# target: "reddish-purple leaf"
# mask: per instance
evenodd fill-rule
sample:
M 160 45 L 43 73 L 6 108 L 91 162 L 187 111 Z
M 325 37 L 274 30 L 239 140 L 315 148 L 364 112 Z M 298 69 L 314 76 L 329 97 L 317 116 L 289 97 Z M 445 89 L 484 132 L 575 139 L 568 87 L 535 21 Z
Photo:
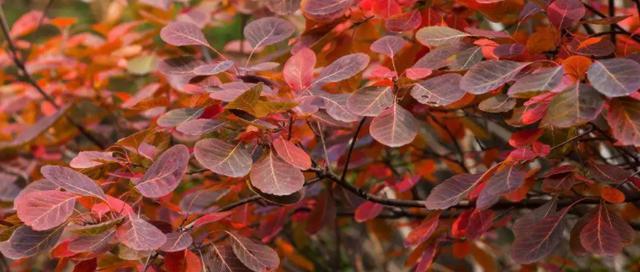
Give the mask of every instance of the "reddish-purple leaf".
M 365 87 L 360 89 L 359 89 L 352 93 L 347 100 L 347 108 L 353 113 L 362 116 L 367 116 L 374 117 L 378 115 L 387 108 L 392 106 L 394 102 L 394 96 L 390 87 Z
M 283 78 L 292 90 L 299 91 L 304 89 L 310 86 L 313 79 L 313 71 L 316 61 L 316 55 L 311 49 L 305 48 L 301 48 L 286 61 L 283 70 Z
M 478 105 L 478 109 L 479 109 L 485 112 L 495 113 L 499 113 L 511 111 L 517 104 L 517 100 L 508 96 L 503 94 L 501 94 L 494 96 L 490 97 L 482 101 Z
M 194 221 L 194 227 L 196 227 L 197 228 L 210 223 L 217 222 L 226 218 L 234 212 L 232 211 L 223 211 L 225 212 L 220 212 L 210 213 L 203 216 Z
M 518 263 L 532 263 L 540 260 L 544 258 L 552 252 L 560 242 L 565 228 L 565 217 L 571 206 L 565 208 L 559 212 L 547 208 L 547 206 L 552 207 L 554 206 L 544 205 L 541 207 L 547 214 L 540 218 L 541 212 L 532 213 L 519 218 L 514 225 L 513 229 L 515 234 L 515 239 L 512 245 L 511 252 L 511 256 L 514 261 Z
M 547 8 L 547 14 L 550 22 L 558 28 L 563 29 L 572 27 L 579 22 L 581 18 L 585 15 L 586 9 L 581 1 L 577 0 L 556 0 L 550 4 Z
M 194 69 L 206 64 L 201 60 L 188 56 L 179 56 L 181 57 L 176 57 L 165 59 L 157 63 L 157 70 L 161 73 L 165 75 L 178 75 L 195 76 Z
M 74 239 L 69 242 L 68 247 L 70 251 L 78 253 L 89 252 L 94 252 L 101 251 L 107 249 L 109 244 L 115 236 L 116 230 L 113 228 L 105 231 L 101 233 L 93 235 L 83 235 L 78 237 Z
M 561 65 L 558 66 L 540 69 L 531 74 L 526 75 L 516 80 L 514 84 L 509 88 L 508 92 L 509 96 L 518 97 L 518 94 L 530 92 L 550 90 L 558 86 L 561 82 L 564 71 Z
M 410 247 L 418 245 L 430 238 L 433 233 L 437 229 L 439 221 L 439 213 L 438 215 L 428 218 L 424 219 L 421 224 L 414 228 L 407 236 L 404 241 L 404 247 Z
M 457 204 L 470 192 L 479 179 L 480 175 L 474 174 L 460 174 L 447 179 L 433 188 L 430 193 L 425 202 L 427 209 L 436 210 L 446 209 Z
M 68 192 L 54 190 L 52 191 L 36 191 L 25 194 L 16 200 L 14 204 L 17 214 L 21 221 L 36 231 L 41 231 L 50 229 L 58 226 L 65 222 L 73 212 L 77 196 Z
M 295 31 L 295 27 L 289 22 L 283 19 L 276 17 L 265 17 L 252 21 L 245 27 L 243 31 L 245 38 L 249 41 L 253 48 L 257 48 L 262 46 L 266 46 L 280 42 L 292 35 Z
M 301 170 L 308 170 L 311 166 L 311 160 L 309 155 L 302 149 L 291 142 L 280 137 L 271 142 L 278 156 L 286 162 L 297 168 Z
M 384 206 L 378 203 L 373 202 L 369 201 L 365 201 L 356 208 L 354 216 L 355 221 L 360 223 L 373 219 L 379 215 L 383 210 Z
M 389 147 L 399 147 L 411 143 L 417 135 L 419 126 L 418 122 L 412 114 L 401 106 L 394 103 L 392 107 L 384 111 L 373 119 L 369 128 L 371 136 L 377 141 Z
M 487 60 L 479 63 L 475 65 L 465 74 L 460 82 L 460 87 L 467 92 L 478 95 L 486 93 L 501 86 L 515 78 L 515 77 L 519 72 L 530 63 L 525 63 L 503 60 Z
M 193 239 L 189 231 L 185 231 L 183 232 L 174 232 L 166 234 L 166 241 L 159 250 L 167 252 L 174 252 L 183 250 L 189 247 L 193 243 Z
M 335 94 L 326 92 L 322 90 L 314 90 L 312 93 L 317 97 L 322 99 L 323 103 L 321 108 L 325 109 L 328 114 L 335 119 L 344 122 L 353 122 L 359 120 L 358 116 L 352 113 L 348 108 L 348 99 L 350 95 L 345 93 L 341 93 Z
M 116 234 L 119 241 L 128 247 L 135 250 L 140 251 L 156 250 L 157 249 L 164 245 L 167 239 L 165 234 L 153 225 L 146 221 L 134 215 L 132 215 L 127 222 L 119 227 Z
M 421 14 L 419 10 L 414 10 L 409 12 L 401 14 L 396 15 L 386 19 L 385 24 L 386 29 L 390 31 L 397 32 L 402 32 L 411 30 L 415 29 L 419 27 L 421 22 L 422 22 L 422 18 Z
M 463 50 L 452 55 L 447 61 L 448 66 L 451 71 L 458 71 L 467 70 L 474 65 L 482 61 L 483 56 L 482 53 L 482 47 L 476 46 L 471 47 Z
M 589 252 L 599 255 L 612 256 L 620 253 L 626 244 L 634 239 L 625 241 L 622 235 L 629 233 L 633 234 L 634 230 L 621 218 L 615 213 L 609 210 L 606 206 L 601 204 L 593 211 L 580 232 L 580 237 L 581 245 Z
M 248 174 L 251 168 L 252 160 L 249 154 L 240 143 L 235 145 L 213 138 L 209 138 L 198 141 L 194 148 L 194 155 L 196 159 L 201 165 L 215 173 L 231 177 L 242 177 Z
M 321 229 L 329 224 L 333 223 L 336 219 L 337 213 L 335 202 L 328 191 L 324 190 L 320 194 L 316 200 L 316 203 L 309 216 L 306 227 L 306 232 L 310 234 L 314 234 L 321 230 Z
M 205 213 L 209 211 L 214 210 L 218 207 L 213 204 L 229 193 L 229 189 L 221 189 L 217 190 L 209 189 L 199 189 L 185 195 L 180 201 L 179 205 L 182 211 L 187 214 L 196 213 Z
M 180 108 L 172 110 L 165 113 L 158 118 L 157 121 L 158 126 L 166 128 L 172 128 L 180 125 L 188 121 L 196 119 L 202 115 L 204 111 L 204 108 Z
M 615 97 L 626 96 L 635 92 L 640 88 L 640 80 L 637 79 L 638 74 L 640 74 L 640 64 L 630 59 L 617 58 L 613 59 L 597 60 L 591 65 L 587 73 L 587 76 L 591 84 L 601 93 L 609 97 Z
M 359 73 L 367 67 L 370 59 L 368 55 L 361 53 L 355 53 L 346 55 L 339 58 L 327 66 L 323 68 L 317 78 L 315 79 L 314 84 L 318 85 L 326 83 L 335 82 L 341 81 L 352 77 Z
M 63 107 L 53 114 L 42 118 L 37 121 L 37 122 L 20 133 L 11 141 L 0 141 L 0 151 L 6 149 L 18 147 L 32 141 L 37 137 L 44 132 L 63 116 L 69 108 L 69 105 Z
M 113 156 L 113 152 L 89 151 L 81 151 L 70 161 L 69 166 L 80 169 L 90 168 L 98 166 L 109 163 L 119 162 L 121 161 Z
M 86 196 L 93 196 L 103 200 L 107 199 L 101 187 L 94 181 L 85 175 L 78 172 L 70 168 L 59 166 L 48 165 L 42 167 L 41 170 L 42 175 L 49 181 L 64 189 L 69 192 Z
M 199 45 L 210 47 L 210 46 L 204 35 L 199 27 L 192 23 L 179 21 L 177 22 L 172 22 L 161 29 L 160 35 L 161 39 L 165 42 L 172 45 L 176 46 Z
M 252 271 L 245 266 L 235 255 L 231 246 L 229 245 L 221 245 L 211 244 L 208 251 L 203 260 L 205 265 L 208 270 L 206 271 L 227 272 L 245 272 Z
M 421 255 L 419 263 L 418 263 L 414 272 L 427 272 L 431 266 L 437 252 L 437 248 L 438 242 L 434 242 L 434 243 L 429 244 L 424 250 Z
M 233 251 L 237 257 L 245 266 L 254 271 L 272 271 L 279 267 L 280 261 L 279 257 L 276 251 L 266 245 L 260 244 L 250 239 L 233 232 L 227 232 L 231 241 Z
M 353 4 L 353 0 L 307 0 L 301 2 L 300 8 L 304 13 L 306 17 L 315 21 L 325 22 L 330 21 L 339 17 L 343 15 L 349 8 Z
M 452 43 L 459 41 L 463 38 L 470 35 L 466 33 L 449 27 L 443 26 L 428 26 L 422 28 L 416 32 L 415 36 L 417 41 L 422 44 L 430 47 L 439 46 Z
M 610 101 L 607 117 L 607 121 L 615 138 L 620 144 L 627 145 L 640 146 L 640 104 L 637 100 L 629 98 L 623 98 Z
M 213 132 L 223 127 L 226 124 L 223 122 L 218 120 L 208 119 L 193 119 L 180 123 L 176 128 L 176 130 L 184 134 L 194 136 L 198 136 L 209 133 Z
M 179 144 L 173 146 L 160 155 L 149 168 L 143 177 L 135 186 L 136 188 L 143 196 L 151 198 L 158 198 L 168 194 L 177 188 L 182 178 L 186 172 L 190 156 L 188 148 L 185 145 Z
M 415 83 L 411 91 L 411 96 L 415 98 L 419 102 L 423 104 L 435 106 L 446 106 L 459 100 L 465 95 L 465 91 L 459 87 L 460 81 L 462 77 L 458 74 L 454 73 L 448 73 Z
M 495 173 L 486 183 L 484 187 L 480 193 L 476 202 L 476 208 L 481 210 L 488 208 L 497 202 L 501 195 L 515 191 L 523 184 L 525 180 L 526 172 L 520 169 L 520 166 L 515 164 L 511 164 Z
M 551 102 L 544 117 L 541 121 L 541 126 L 551 126 L 561 128 L 567 128 L 584 124 L 597 118 L 604 106 L 604 98 L 594 89 L 590 85 L 579 83 L 576 85 L 572 86 L 561 93 L 556 95 Z
M 5 256 L 11 259 L 19 259 L 32 256 L 50 249 L 57 243 L 64 229 L 63 226 L 45 231 L 35 231 L 27 226 L 19 226 L 12 234 L 9 240 L 0 243 L 0 250 L 3 254 Z
M 271 149 L 266 156 L 254 164 L 250 173 L 250 178 L 251 184 L 262 192 L 269 194 L 280 196 L 293 194 L 303 188 L 304 184 L 304 176 L 301 171 L 290 164 L 277 157 Z
M 384 36 L 372 43 L 370 47 L 370 50 L 377 53 L 385 55 L 389 57 L 392 57 L 404 47 L 409 43 L 402 38 L 403 37 L 392 35 Z
M 234 61 L 226 60 L 228 61 L 223 61 L 214 63 L 206 64 L 201 65 L 193 69 L 193 73 L 197 75 L 213 75 L 218 74 L 225 71 L 229 69 L 234 65 Z

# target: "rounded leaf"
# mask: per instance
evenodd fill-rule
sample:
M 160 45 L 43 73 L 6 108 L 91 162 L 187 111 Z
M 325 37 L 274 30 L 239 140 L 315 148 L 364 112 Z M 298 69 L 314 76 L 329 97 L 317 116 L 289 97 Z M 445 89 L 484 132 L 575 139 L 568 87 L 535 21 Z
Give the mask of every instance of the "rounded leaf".
M 175 190 L 186 172 L 190 156 L 188 148 L 185 145 L 179 144 L 168 149 L 159 156 L 149 168 L 143 177 L 135 186 L 136 188 L 143 196 L 151 198 L 158 198 L 166 195 Z
M 348 97 L 347 102 L 347 108 L 353 113 L 362 116 L 368 116 L 373 117 L 377 116 L 387 108 L 392 106 L 394 102 L 394 96 L 390 87 L 365 87 L 357 90 Z
M 240 143 L 235 145 L 216 139 L 211 138 L 198 141 L 194 148 L 194 155 L 196 159 L 201 165 L 215 173 L 231 177 L 242 177 L 248 174 L 251 169 L 252 160 L 248 152 L 244 149 Z
M 243 31 L 245 37 L 254 48 L 274 44 L 282 41 L 292 35 L 295 31 L 295 27 L 289 22 L 283 19 L 276 17 L 265 17 L 253 21 L 248 24 Z
M 413 114 L 395 103 L 392 107 L 384 111 L 378 116 L 373 119 L 370 125 L 370 134 L 375 140 L 389 147 L 399 147 L 411 143 L 417 135 L 419 125 Z
M 269 153 L 262 159 L 254 164 L 251 170 L 250 175 L 251 184 L 262 192 L 279 196 L 292 194 L 302 189 L 304 185 L 304 176 L 300 170 L 285 162 L 279 158 L 270 150 Z

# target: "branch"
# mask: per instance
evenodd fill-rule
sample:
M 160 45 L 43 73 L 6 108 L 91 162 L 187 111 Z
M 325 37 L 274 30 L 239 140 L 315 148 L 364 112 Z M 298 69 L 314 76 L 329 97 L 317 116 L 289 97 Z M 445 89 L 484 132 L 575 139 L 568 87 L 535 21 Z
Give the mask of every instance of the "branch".
M 366 117 L 363 117 L 359 123 L 353 135 L 349 148 L 346 159 L 340 179 L 343 180 L 345 179 L 349 166 L 353 150 L 355 146 L 357 139 L 358 135 L 366 120 Z
M 55 109 L 59 110 L 62 107 L 56 103 L 54 99 L 43 90 L 29 73 L 26 68 L 23 62 L 19 59 L 18 52 L 10 36 L 9 27 L 2 7 L 0 4 L 0 28 L 4 37 L 8 44 L 12 60 L 19 70 L 22 75 L 23 80 L 35 88 L 38 93 L 47 101 L 52 104 Z M 65 112 L 65 118 L 90 141 L 101 149 L 105 149 L 107 147 L 102 143 L 85 128 L 76 122 L 69 116 Z
M 636 36 L 623 28 L 618 24 L 616 23 L 612 23 L 611 26 L 612 29 L 616 29 L 620 31 L 623 34 L 630 36 L 630 38 L 639 43 L 640 43 L 640 37 Z M 599 11 L 595 8 L 587 3 L 583 3 L 586 8 L 593 13 L 598 16 L 602 18 L 607 18 L 607 16 Z

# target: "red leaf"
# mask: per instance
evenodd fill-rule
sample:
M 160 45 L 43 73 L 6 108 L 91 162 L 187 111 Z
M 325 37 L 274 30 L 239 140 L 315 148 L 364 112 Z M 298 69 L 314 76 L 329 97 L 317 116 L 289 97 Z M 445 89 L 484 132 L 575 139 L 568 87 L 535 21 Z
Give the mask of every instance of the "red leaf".
M 625 197 L 624 193 L 617 189 L 609 186 L 605 186 L 600 189 L 600 194 L 603 199 L 611 203 L 617 204 L 626 202 L 625 201 Z
M 85 175 L 66 167 L 48 165 L 42 167 L 41 170 L 42 175 L 48 180 L 69 192 L 87 196 L 93 196 L 106 201 L 106 197 L 102 189 L 91 179 Z
M 308 170 L 311 166 L 311 160 L 308 154 L 302 149 L 291 142 L 280 137 L 272 142 L 274 148 L 279 157 L 283 159 L 284 161 L 301 170 Z
M 280 263 L 279 257 L 276 251 L 266 245 L 260 244 L 248 238 L 239 235 L 233 232 L 227 232 L 231 240 L 233 252 L 242 263 L 250 269 L 254 271 L 271 271 L 278 267 Z
M 633 240 L 633 236 L 634 230 L 621 218 L 616 214 L 610 211 L 603 205 L 599 205 L 596 210 L 592 212 L 590 218 L 582 228 L 580 235 L 580 240 L 583 247 L 589 252 L 600 255 L 612 256 L 620 253 L 625 245 L 629 243 Z
M 409 247 L 418 245 L 430 238 L 434 231 L 437 229 L 439 221 L 439 213 L 434 216 L 429 218 L 424 219 L 421 224 L 413 229 L 407 236 L 404 241 L 404 246 Z
M 96 271 L 97 267 L 97 260 L 96 258 L 92 258 L 92 259 L 82 261 L 75 265 L 73 272 L 91 272 Z
M 300 170 L 294 167 L 284 161 L 276 156 L 273 151 L 269 150 L 269 153 L 259 161 L 254 164 L 250 173 L 250 178 L 251 184 L 262 192 L 279 196 L 292 194 L 302 189 L 305 181 L 304 176 Z
M 365 202 L 358 206 L 356 210 L 354 215 L 355 221 L 360 223 L 363 222 L 373 219 L 379 215 L 382 211 L 385 208 L 382 205 L 374 202 L 369 201 L 365 201 Z
M 285 81 L 293 91 L 300 91 L 310 86 L 313 79 L 313 71 L 316 61 L 316 56 L 314 52 L 307 48 L 301 48 L 293 55 L 286 62 L 283 69 L 283 76 Z
M 116 234 L 119 241 L 129 247 L 135 250 L 141 251 L 158 249 L 165 244 L 167 239 L 164 233 L 163 233 L 153 225 L 142 219 L 134 215 L 129 218 L 128 222 L 119 227 Z
M 577 0 L 556 0 L 549 5 L 547 9 L 547 13 L 549 20 L 553 24 L 560 29 L 569 28 L 575 25 L 586 13 L 586 9 L 581 1 Z

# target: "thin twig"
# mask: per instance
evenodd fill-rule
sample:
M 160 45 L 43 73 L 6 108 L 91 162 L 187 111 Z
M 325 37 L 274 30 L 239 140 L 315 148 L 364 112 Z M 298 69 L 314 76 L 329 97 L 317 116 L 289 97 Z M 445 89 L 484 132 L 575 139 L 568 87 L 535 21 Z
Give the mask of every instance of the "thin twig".
M 352 153 L 354 149 L 357 139 L 358 135 L 362 128 L 366 120 L 366 117 L 363 117 L 359 123 L 353 135 L 348 151 L 346 159 L 340 179 L 343 180 L 345 179 L 349 166 L 351 159 Z

